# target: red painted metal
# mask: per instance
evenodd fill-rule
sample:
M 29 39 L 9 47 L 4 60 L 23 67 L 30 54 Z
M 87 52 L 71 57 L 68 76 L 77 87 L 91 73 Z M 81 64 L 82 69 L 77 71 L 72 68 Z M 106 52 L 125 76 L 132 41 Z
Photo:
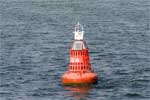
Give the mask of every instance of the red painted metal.
M 89 53 L 88 52 L 88 48 L 87 48 L 80 50 L 73 50 L 73 48 L 71 48 L 70 51 L 70 61 L 69 65 L 68 70 L 62 77 L 62 82 L 65 84 L 75 84 L 90 83 L 96 83 L 98 78 L 96 74 L 94 72 L 90 63 Z M 80 41 L 83 43 L 85 43 L 85 41 Z M 76 41 L 77 40 L 73 41 L 76 42 Z

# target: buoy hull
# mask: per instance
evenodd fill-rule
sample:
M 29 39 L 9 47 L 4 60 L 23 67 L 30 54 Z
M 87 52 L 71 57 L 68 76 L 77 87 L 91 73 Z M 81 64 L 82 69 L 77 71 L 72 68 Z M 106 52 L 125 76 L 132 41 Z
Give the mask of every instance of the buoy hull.
M 73 73 L 67 72 L 62 76 L 62 80 L 63 84 L 67 85 L 78 84 L 88 84 L 97 83 L 98 78 L 96 74 L 92 72 L 84 73 Z

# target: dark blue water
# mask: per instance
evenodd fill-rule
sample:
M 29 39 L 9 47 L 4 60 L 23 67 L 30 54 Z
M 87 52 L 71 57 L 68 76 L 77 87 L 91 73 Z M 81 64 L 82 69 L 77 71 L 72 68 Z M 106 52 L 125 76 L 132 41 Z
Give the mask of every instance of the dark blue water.
M 150 100 L 150 0 L 0 0 L 0 73 L 0 100 Z M 78 21 L 83 24 L 85 32 L 85 38 L 90 49 L 90 54 L 92 66 L 99 77 L 98 84 L 84 87 L 65 87 L 61 85 L 61 75 L 67 70 L 67 66 L 69 62 L 69 49 L 72 42 L 74 26 Z

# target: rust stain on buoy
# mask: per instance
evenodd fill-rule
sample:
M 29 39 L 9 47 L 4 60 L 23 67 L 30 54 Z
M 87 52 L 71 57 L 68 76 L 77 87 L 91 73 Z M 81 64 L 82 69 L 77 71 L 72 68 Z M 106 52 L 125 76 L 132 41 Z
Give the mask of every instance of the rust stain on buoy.
M 74 39 L 73 44 L 70 50 L 70 61 L 69 65 L 68 70 L 62 77 L 62 83 L 67 85 L 68 83 L 68 85 L 75 84 L 87 84 L 96 83 L 98 79 L 96 72 L 95 74 L 94 72 L 91 65 L 89 55 L 88 48 L 86 43 L 84 39 L 83 38 L 84 33 L 83 28 L 79 22 L 78 23 L 75 27 L 74 35 Z

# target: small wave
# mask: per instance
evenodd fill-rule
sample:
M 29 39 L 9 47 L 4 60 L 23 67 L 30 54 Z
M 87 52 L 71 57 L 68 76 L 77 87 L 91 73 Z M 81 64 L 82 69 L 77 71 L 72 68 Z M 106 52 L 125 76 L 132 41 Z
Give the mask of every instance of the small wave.
M 130 97 L 134 97 L 138 98 L 139 97 L 143 97 L 141 94 L 137 93 L 126 93 L 125 96 Z

